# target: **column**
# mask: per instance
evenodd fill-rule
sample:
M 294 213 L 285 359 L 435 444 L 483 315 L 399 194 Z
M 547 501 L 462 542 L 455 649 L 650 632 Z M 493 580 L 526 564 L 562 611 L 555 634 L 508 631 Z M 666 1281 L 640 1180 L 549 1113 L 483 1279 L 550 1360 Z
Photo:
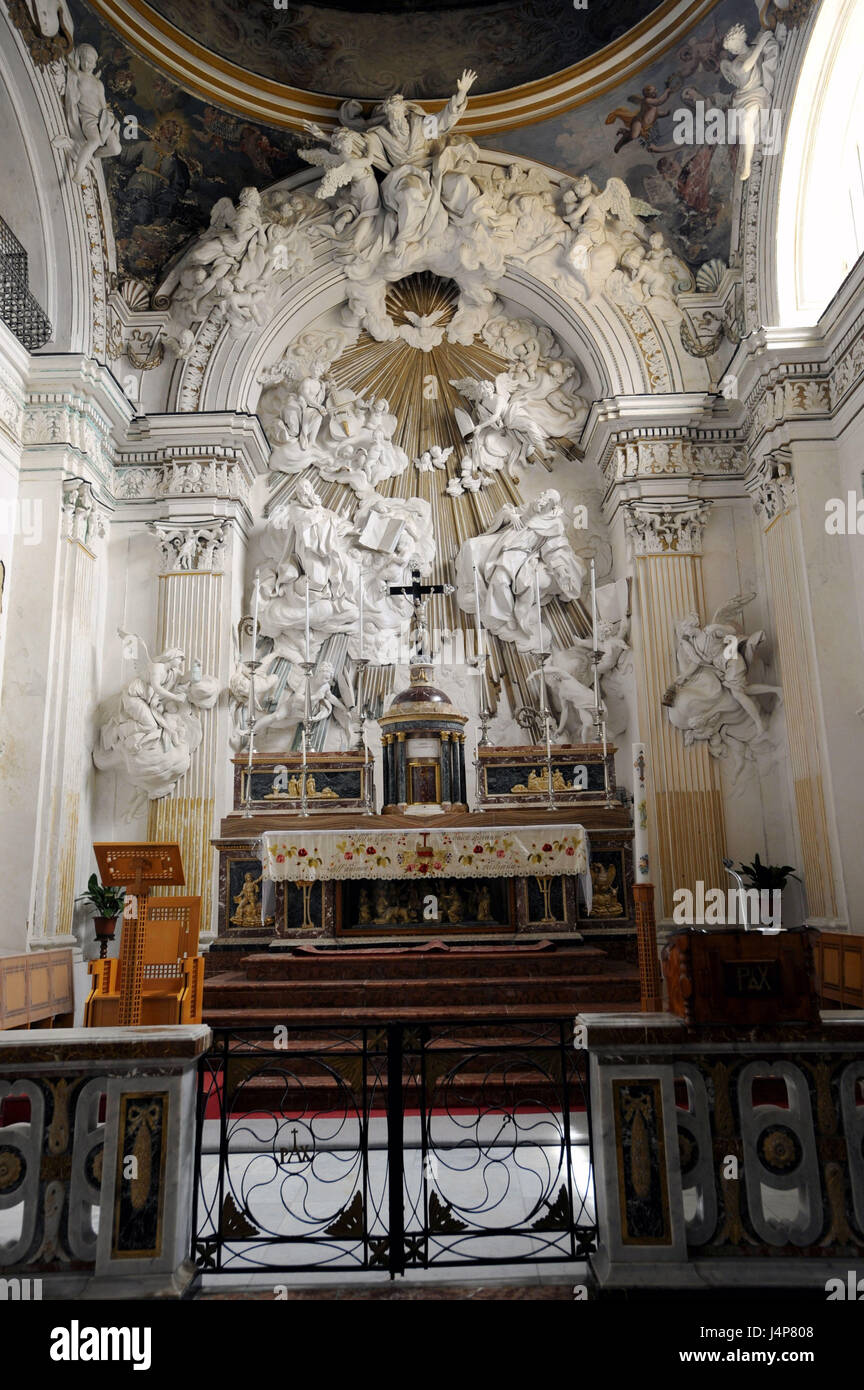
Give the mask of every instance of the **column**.
M 63 446 L 42 452 L 38 471 L 28 449 L 25 453 L 18 503 L 34 521 L 34 533 L 16 535 L 5 668 L 7 692 L 3 713 L 4 804 L 0 810 L 0 834 L 11 872 L 4 890 L 4 922 L 0 924 L 0 945 L 30 949 L 78 945 L 72 930 L 76 896 L 87 887 L 83 865 L 89 857 L 91 712 L 96 697 L 95 684 L 106 512 L 97 504 L 92 482 L 70 471 L 84 461 Z
M 823 745 L 818 673 L 808 619 L 810 608 L 798 522 L 797 494 L 788 454 L 768 456 L 750 486 L 755 509 L 764 531 L 764 548 L 769 579 L 786 718 L 790 770 L 809 920 L 833 922 L 838 917 L 838 898 L 826 800 Z
M 454 733 L 452 740 L 453 777 L 453 802 L 464 803 L 466 799 L 465 790 L 464 759 L 464 733 Z
M 177 647 L 185 652 L 187 672 L 197 659 L 204 674 L 217 676 L 222 684 L 230 654 L 230 568 L 225 559 L 232 523 L 224 518 L 218 522 L 154 523 L 151 529 L 162 545 L 164 570 L 157 578 L 156 651 Z M 215 852 L 210 842 L 219 829 L 218 786 L 224 776 L 227 757 L 227 715 L 218 705 L 198 711 L 203 736 L 189 767 L 171 795 L 148 804 L 147 839 L 155 842 L 176 841 L 180 844 L 186 883 L 166 893 L 200 895 L 202 933 L 215 931 Z M 177 567 L 177 556 L 185 540 L 194 556 L 189 569 Z
M 402 804 L 407 803 L 405 744 L 405 732 L 396 732 L 396 745 L 394 752 L 396 768 L 396 802 Z
M 689 499 L 676 502 L 645 502 L 625 504 L 625 525 L 634 556 L 636 602 L 641 634 L 638 685 L 639 718 L 644 740 L 650 744 L 652 761 L 653 816 L 648 821 L 656 827 L 661 899 L 666 915 L 671 914 L 673 892 L 684 887 L 695 893 L 696 882 L 726 890 L 727 877 L 721 863 L 726 851 L 725 821 L 718 771 L 704 741 L 686 747 L 682 732 L 670 724 L 661 698 L 676 676 L 674 624 L 692 610 L 705 617 L 701 562 L 702 537 L 711 503 Z
M 439 755 L 441 790 L 441 802 L 450 802 L 456 798 L 451 792 L 451 733 L 443 729 L 440 734 Z
M 389 752 L 389 735 L 383 734 L 381 738 L 382 756 L 382 786 L 383 806 L 390 804 Z

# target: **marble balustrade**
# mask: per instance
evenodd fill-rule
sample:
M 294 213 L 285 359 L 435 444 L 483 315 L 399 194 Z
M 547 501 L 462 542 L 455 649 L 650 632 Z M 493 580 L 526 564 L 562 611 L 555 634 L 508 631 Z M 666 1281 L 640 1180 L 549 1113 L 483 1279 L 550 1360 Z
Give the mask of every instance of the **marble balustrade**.
M 738 1028 L 690 1028 L 673 1014 L 578 1015 L 575 1042 L 589 1053 L 593 1148 L 599 1243 L 594 1270 L 602 1286 L 687 1288 L 743 1286 L 827 1288 L 827 1280 L 864 1274 L 864 1054 L 864 1019 L 859 1012 L 825 1011 L 818 1026 L 790 1025 L 749 1030 L 746 1039 Z
M 10 1031 L 0 1033 L 0 1275 L 41 1280 L 44 1297 L 94 1299 L 181 1295 L 193 1275 L 189 1255 L 195 1170 L 195 1125 L 198 1059 L 210 1044 L 211 1030 L 202 1024 L 152 1027 Z

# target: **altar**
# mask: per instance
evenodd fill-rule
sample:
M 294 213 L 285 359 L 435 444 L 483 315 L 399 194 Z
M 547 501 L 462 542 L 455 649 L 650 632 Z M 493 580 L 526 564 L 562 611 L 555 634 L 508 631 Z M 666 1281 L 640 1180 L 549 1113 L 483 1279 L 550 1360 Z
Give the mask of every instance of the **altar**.
M 219 936 L 223 942 L 256 943 L 326 938 L 425 937 L 458 934 L 632 935 L 634 929 L 632 831 L 628 807 L 619 803 L 608 806 L 597 801 L 580 805 L 577 825 L 572 807 L 508 806 L 481 812 L 451 812 L 428 817 L 393 813 L 365 816 L 319 811 L 302 820 L 290 812 L 270 811 L 245 817 L 240 809 L 223 819 L 215 844 L 220 859 Z

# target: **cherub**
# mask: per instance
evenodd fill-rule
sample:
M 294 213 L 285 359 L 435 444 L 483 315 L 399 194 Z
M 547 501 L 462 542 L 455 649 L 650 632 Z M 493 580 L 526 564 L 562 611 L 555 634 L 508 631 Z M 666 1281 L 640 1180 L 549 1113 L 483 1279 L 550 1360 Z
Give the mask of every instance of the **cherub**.
M 668 114 L 668 109 L 663 110 L 663 104 L 672 94 L 671 79 L 667 79 L 667 86 L 662 95 L 658 94 L 656 87 L 650 84 L 643 87 L 641 96 L 629 95 L 627 100 L 636 104 L 638 108 L 635 112 L 624 106 L 616 108 L 607 115 L 604 124 L 609 125 L 616 121 L 622 122 L 614 148 L 614 152 L 618 153 L 624 145 L 648 134 L 659 118 Z
M 442 470 L 446 468 L 446 462 L 454 451 L 453 446 L 443 448 L 436 444 L 425 450 L 414 462 L 415 466 L 419 472 L 429 472 L 435 469 Z

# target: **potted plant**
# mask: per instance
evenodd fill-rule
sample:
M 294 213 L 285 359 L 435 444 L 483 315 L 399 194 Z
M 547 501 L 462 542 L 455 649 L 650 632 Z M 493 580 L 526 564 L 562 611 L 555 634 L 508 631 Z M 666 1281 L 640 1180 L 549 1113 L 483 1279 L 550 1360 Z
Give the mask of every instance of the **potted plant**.
M 90 875 L 87 892 L 78 899 L 89 902 L 94 912 L 94 928 L 96 936 L 100 943 L 100 959 L 107 956 L 108 943 L 115 935 L 117 919 L 123 910 L 125 901 L 125 889 L 107 886 L 100 884 L 95 873 Z
M 762 863 L 757 852 L 752 863 L 739 865 L 737 871 L 747 884 L 748 888 L 756 889 L 761 895 L 763 891 L 773 895 L 774 892 L 782 893 L 791 877 L 800 883 L 800 879 L 794 870 L 794 866 L 788 865 L 776 866 Z M 768 915 L 769 921 L 765 922 L 763 917 L 763 925 L 774 924 L 773 901 L 773 896 L 768 900 L 773 905 Z M 776 929 L 779 929 L 780 913 L 778 909 Z

